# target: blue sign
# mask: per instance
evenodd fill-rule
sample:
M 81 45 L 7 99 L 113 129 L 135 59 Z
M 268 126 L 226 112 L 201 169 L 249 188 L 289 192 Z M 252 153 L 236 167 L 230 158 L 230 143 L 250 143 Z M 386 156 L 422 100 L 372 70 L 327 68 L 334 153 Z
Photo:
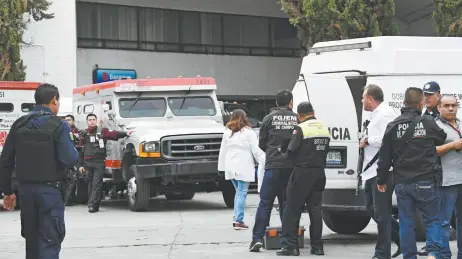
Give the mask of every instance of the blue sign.
M 136 71 L 132 69 L 103 69 L 97 68 L 93 70 L 93 83 L 98 83 L 111 81 L 125 79 L 136 79 L 137 77 Z

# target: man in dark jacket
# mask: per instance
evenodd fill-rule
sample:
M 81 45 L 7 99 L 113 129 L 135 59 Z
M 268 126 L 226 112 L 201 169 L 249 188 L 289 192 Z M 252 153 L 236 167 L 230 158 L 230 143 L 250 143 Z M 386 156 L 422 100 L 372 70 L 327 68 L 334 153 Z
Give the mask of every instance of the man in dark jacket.
M 401 109 L 402 115 L 388 124 L 379 153 L 377 173 L 377 187 L 380 192 L 386 192 L 386 183 L 390 176 L 389 169 L 393 166 L 395 190 L 398 204 L 401 244 L 403 258 L 417 258 L 417 250 L 414 229 L 416 217 L 416 208 L 420 209 L 427 228 L 427 247 L 429 258 L 439 258 L 442 247 L 441 234 L 441 221 L 439 217 L 440 198 L 437 187 L 437 182 L 441 172 L 439 163 L 437 163 L 438 155 L 435 147 L 444 144 L 446 133 L 438 127 L 432 116 L 425 115 L 421 116 L 423 105 L 423 93 L 422 89 L 411 87 L 406 90 L 404 103 L 405 107 Z
M 259 135 L 259 146 L 266 154 L 265 172 L 261 186 L 260 195 L 260 202 L 256 213 L 252 239 L 249 249 L 250 252 L 258 252 L 262 246 L 262 241 L 266 228 L 269 224 L 271 211 L 274 203 L 275 197 L 278 197 L 279 210 L 281 221 L 282 219 L 285 196 L 285 191 L 289 179 L 293 169 L 293 161 L 287 160 L 279 150 L 284 140 L 290 140 L 294 127 L 298 122 L 297 114 L 292 111 L 293 103 L 293 94 L 288 90 L 282 90 L 277 93 L 276 99 L 277 109 L 275 109 L 263 119 Z
M 97 124 L 97 116 L 94 114 L 87 114 L 87 120 L 88 128 L 82 131 L 81 132 L 81 136 L 83 148 L 83 160 L 81 164 L 85 165 L 79 168 L 80 173 L 87 172 L 89 199 L 88 204 L 89 212 L 91 213 L 98 212 L 102 196 L 103 179 L 105 171 L 106 149 L 106 140 L 117 140 L 131 135 L 132 131 L 125 132 L 115 131 L 111 131 L 106 128 L 98 127 Z
M 77 162 L 73 169 L 69 169 L 69 180 L 64 200 L 66 206 L 71 206 L 76 204 L 75 200 L 78 184 L 79 177 L 77 168 L 79 167 Z M 69 124 L 71 128 L 72 138 L 75 147 L 80 155 L 81 149 L 81 145 L 80 134 L 79 129 L 76 128 L 75 123 L 75 119 L 73 115 L 69 114 L 64 118 Z

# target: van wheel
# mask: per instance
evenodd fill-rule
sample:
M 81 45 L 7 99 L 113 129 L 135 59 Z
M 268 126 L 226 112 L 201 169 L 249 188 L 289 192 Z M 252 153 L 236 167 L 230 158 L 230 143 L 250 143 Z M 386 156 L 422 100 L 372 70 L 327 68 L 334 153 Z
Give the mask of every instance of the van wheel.
M 219 182 L 219 187 L 222 193 L 223 199 L 228 209 L 229 208 L 234 208 L 235 189 L 231 181 L 229 180 L 223 180 Z
M 191 200 L 195 196 L 195 192 L 183 192 L 181 193 L 177 193 L 165 194 L 167 200 Z
M 133 170 L 131 170 L 131 166 L 135 164 L 135 158 L 131 150 L 126 150 L 124 153 L 121 164 L 122 176 L 125 182 L 128 182 L 133 176 L 134 178 Z
M 129 180 L 127 185 L 128 193 L 128 201 L 130 210 L 136 212 L 140 211 L 144 211 L 148 208 L 150 199 L 151 191 L 151 184 L 149 179 L 136 178 L 134 177 Z
M 367 227 L 370 221 L 371 217 L 361 214 L 349 212 L 337 211 L 322 211 L 322 215 L 324 222 L 329 229 L 337 233 L 342 234 L 355 234 L 360 232 Z

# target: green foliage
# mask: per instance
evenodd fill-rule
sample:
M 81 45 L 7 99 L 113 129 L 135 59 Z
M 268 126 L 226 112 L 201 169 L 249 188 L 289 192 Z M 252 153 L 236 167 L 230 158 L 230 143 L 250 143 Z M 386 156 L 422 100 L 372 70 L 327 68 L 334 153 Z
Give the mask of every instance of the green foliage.
M 462 0 L 444 0 L 446 1 L 438 0 L 434 0 L 436 8 L 433 13 L 433 17 L 435 24 L 435 30 L 439 36 L 452 37 L 462 37 Z
M 398 30 L 393 21 L 395 10 L 394 0 L 280 0 L 283 10 L 289 15 L 291 23 L 298 28 L 298 33 L 303 46 L 307 48 L 311 47 L 314 43 L 322 41 L 327 41 L 361 37 L 398 35 Z
M 46 11 L 52 3 L 45 0 L 0 0 L 0 80 L 19 81 L 25 81 L 25 67 L 20 56 L 20 46 L 23 42 L 22 38 L 28 22 L 31 20 L 24 20 L 24 14 L 29 14 L 30 17 L 37 21 L 44 19 L 51 19 L 55 15 L 46 13 Z

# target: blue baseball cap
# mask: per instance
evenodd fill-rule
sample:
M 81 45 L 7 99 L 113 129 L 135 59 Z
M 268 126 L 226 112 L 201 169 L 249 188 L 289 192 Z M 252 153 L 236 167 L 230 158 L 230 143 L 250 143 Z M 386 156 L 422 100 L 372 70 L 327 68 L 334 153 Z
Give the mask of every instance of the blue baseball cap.
M 426 93 L 433 94 L 437 92 L 440 92 L 440 87 L 438 83 L 434 81 L 429 81 L 431 82 L 426 83 L 423 88 L 423 92 Z

